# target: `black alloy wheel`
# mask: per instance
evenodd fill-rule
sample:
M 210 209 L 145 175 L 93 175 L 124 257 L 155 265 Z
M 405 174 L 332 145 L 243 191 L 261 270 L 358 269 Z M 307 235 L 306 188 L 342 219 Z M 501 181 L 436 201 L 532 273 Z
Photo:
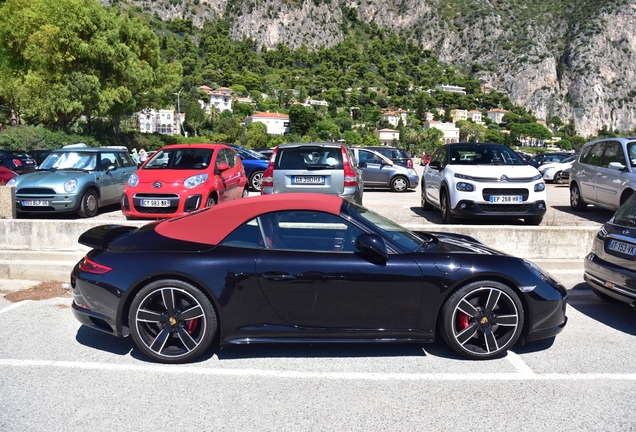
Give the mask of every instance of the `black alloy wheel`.
M 447 344 L 457 353 L 470 359 L 489 359 L 501 356 L 516 343 L 522 332 L 524 320 L 524 311 L 520 298 L 510 287 L 498 282 L 485 280 L 467 284 L 451 295 L 442 308 L 440 328 L 443 337 Z
M 256 171 L 251 174 L 249 181 L 249 184 L 252 189 L 257 192 L 260 192 L 262 187 L 262 183 L 263 171 Z
M 155 361 L 165 363 L 183 363 L 197 358 L 209 348 L 217 332 L 217 314 L 209 299 L 197 288 L 192 285 L 179 280 L 158 280 L 145 287 L 134 297 L 129 313 L 129 325 L 131 335 L 137 347 L 146 355 Z
M 440 204 L 442 215 L 442 222 L 445 224 L 451 224 L 455 223 L 455 218 L 451 212 L 451 201 L 448 193 L 445 189 L 440 197 Z
M 82 196 L 80 206 L 78 213 L 80 217 L 85 218 L 93 217 L 97 215 L 99 208 L 99 199 L 96 192 L 93 190 L 89 190 Z
M 582 211 L 586 209 L 587 205 L 582 198 L 580 190 L 576 182 L 570 185 L 570 200 L 571 208 L 576 211 Z

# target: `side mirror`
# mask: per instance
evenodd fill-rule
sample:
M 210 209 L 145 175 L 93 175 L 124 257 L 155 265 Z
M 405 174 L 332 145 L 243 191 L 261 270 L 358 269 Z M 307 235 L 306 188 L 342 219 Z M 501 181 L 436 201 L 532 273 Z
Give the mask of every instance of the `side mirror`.
M 362 169 L 365 168 L 367 168 L 367 163 L 364 161 L 358 163 L 358 167 Z
M 619 162 L 610 162 L 608 166 L 611 169 L 617 170 L 621 171 L 626 169 L 625 165 L 624 165 Z
M 441 163 L 438 161 L 431 161 L 433 162 L 429 162 L 428 167 L 435 170 L 440 171 L 442 168 Z
M 222 172 L 228 170 L 230 168 L 228 164 L 226 163 L 220 163 L 217 167 L 218 171 Z
M 372 257 L 384 263 L 388 260 L 388 256 L 386 244 L 380 235 L 364 233 L 359 235 L 356 239 L 355 245 L 361 252 L 364 255 Z
M 111 171 L 113 171 L 117 169 L 118 168 L 114 165 L 109 165 L 106 170 L 107 173 Z

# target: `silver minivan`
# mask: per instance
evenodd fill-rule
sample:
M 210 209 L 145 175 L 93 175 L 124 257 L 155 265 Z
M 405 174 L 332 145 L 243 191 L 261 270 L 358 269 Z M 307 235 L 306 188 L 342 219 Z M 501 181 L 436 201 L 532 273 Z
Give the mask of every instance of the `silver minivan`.
M 632 194 L 636 189 L 636 138 L 608 138 L 588 143 L 583 146 L 578 157 L 572 165 L 569 178 L 570 196 L 570 203 L 573 210 L 582 211 L 590 204 L 612 210 L 617 210 Z
M 360 168 L 367 164 L 358 164 L 349 147 L 339 143 L 295 143 L 277 146 L 274 150 L 268 167 L 263 176 L 261 194 L 269 194 L 293 192 L 312 192 L 336 195 L 360 205 L 362 204 L 363 192 L 364 185 Z

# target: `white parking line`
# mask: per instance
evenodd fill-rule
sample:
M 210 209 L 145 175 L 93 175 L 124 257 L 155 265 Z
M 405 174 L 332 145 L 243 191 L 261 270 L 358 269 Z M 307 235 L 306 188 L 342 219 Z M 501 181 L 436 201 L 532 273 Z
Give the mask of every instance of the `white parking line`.
M 12 305 L 2 309 L 0 309 L 0 314 L 2 314 L 16 308 L 32 301 L 33 300 L 24 300 L 13 304 Z
M 528 377 L 529 378 L 536 378 L 536 374 L 525 364 L 519 355 L 509 350 L 506 355 L 506 359 L 514 366 L 518 373 Z
M 142 372 L 176 374 L 220 376 L 259 377 L 293 379 L 363 380 L 370 381 L 490 381 L 559 380 L 578 381 L 601 380 L 613 380 L 636 381 L 636 374 L 583 373 L 569 374 L 538 374 L 533 372 L 513 373 L 479 373 L 469 374 L 447 373 L 414 374 L 404 373 L 367 373 L 345 372 L 308 372 L 247 369 L 207 368 L 184 365 L 172 365 L 118 364 L 62 361 L 0 359 L 0 367 L 19 367 L 23 368 L 34 367 L 89 370 Z

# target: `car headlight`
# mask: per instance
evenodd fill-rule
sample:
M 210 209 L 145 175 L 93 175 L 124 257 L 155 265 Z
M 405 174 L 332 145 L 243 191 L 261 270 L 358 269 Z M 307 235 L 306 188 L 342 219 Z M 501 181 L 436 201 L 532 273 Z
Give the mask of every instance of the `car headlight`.
M 134 173 L 130 175 L 128 179 L 127 184 L 130 187 L 135 187 L 137 186 L 139 182 L 139 178 L 137 174 Z
M 527 268 L 539 278 L 544 281 L 550 281 L 551 277 L 542 269 L 537 265 L 529 260 L 523 259 L 523 261 Z
M 195 187 L 199 186 L 204 183 L 208 180 L 208 174 L 198 174 L 187 178 L 184 182 L 184 186 L 189 189 L 195 188 Z
M 608 233 L 605 227 L 606 226 L 601 226 L 597 233 L 597 236 L 600 240 L 604 240 Z
M 475 190 L 475 188 L 472 184 L 464 182 L 458 182 L 456 185 L 456 189 L 460 191 L 471 192 Z
M 461 174 L 455 173 L 454 176 L 456 178 L 467 180 L 472 180 L 472 176 Z
M 70 193 L 74 192 L 77 188 L 78 184 L 78 181 L 74 178 L 72 178 L 64 183 L 63 187 L 65 192 Z
M 543 182 L 541 182 L 534 185 L 534 191 L 537 192 L 541 192 L 545 190 L 545 183 Z
M 9 180 L 6 184 L 6 186 L 15 186 L 17 182 L 16 178 L 13 178 Z

